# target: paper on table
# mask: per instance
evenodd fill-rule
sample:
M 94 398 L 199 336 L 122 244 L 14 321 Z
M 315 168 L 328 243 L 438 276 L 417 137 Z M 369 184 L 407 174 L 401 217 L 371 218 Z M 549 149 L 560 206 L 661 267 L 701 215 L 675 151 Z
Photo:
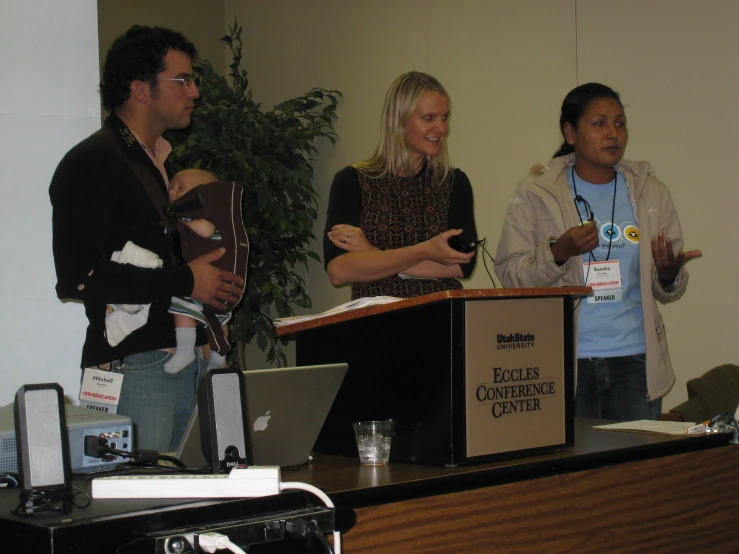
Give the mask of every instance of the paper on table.
M 326 317 L 340 313 L 374 305 L 380 305 L 395 302 L 403 299 L 400 298 L 387 296 L 376 296 L 374 297 L 363 297 L 340 305 L 318 314 L 312 315 L 286 317 L 274 319 L 273 324 L 277 327 L 283 325 L 291 324 Z
M 692 422 L 659 421 L 649 420 L 639 420 L 635 421 L 592 426 L 592 429 L 608 431 L 620 431 L 646 433 L 652 433 L 672 435 L 687 435 L 689 428 L 696 425 Z

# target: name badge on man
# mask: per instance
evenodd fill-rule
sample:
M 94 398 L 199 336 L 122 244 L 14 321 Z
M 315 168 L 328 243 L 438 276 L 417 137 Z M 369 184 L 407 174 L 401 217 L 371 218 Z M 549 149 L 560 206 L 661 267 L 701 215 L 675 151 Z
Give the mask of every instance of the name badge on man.
M 591 262 L 583 263 L 583 273 L 586 278 L 586 286 L 592 287 L 594 294 L 586 298 L 588 303 L 619 302 L 622 300 L 622 280 L 620 270 L 620 264 L 619 260 L 607 260 L 609 261 Z
M 84 370 L 79 399 L 81 407 L 113 414 L 117 413 L 117 408 L 119 401 L 124 376 L 123 374 L 91 368 L 87 368 Z

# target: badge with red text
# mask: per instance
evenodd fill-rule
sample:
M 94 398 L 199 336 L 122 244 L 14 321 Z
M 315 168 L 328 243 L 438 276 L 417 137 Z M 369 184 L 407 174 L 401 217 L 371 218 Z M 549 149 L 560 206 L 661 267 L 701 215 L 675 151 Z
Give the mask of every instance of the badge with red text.
M 585 284 L 593 289 L 594 294 L 586 299 L 588 303 L 618 302 L 622 300 L 622 279 L 620 271 L 620 264 L 619 260 L 609 260 L 605 261 L 583 263 L 583 270 L 586 280 Z
M 117 413 L 117 407 L 119 400 L 124 376 L 123 374 L 91 368 L 87 368 L 84 370 L 79 399 L 81 407 L 112 414 Z

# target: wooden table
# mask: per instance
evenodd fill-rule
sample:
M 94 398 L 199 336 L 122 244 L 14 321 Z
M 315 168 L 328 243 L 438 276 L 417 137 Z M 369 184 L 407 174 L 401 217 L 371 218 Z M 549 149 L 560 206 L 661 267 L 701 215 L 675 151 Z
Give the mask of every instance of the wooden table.
M 466 553 L 577 553 L 581 552 L 720 553 L 739 552 L 739 486 L 735 475 L 739 464 L 739 446 L 729 443 L 729 435 L 683 437 L 589 430 L 595 420 L 576 420 L 574 447 L 568 450 L 486 464 L 450 468 L 394 462 L 384 467 L 363 467 L 353 458 L 317 454 L 313 463 L 297 470 L 283 470 L 282 481 L 303 481 L 325 489 L 336 505 L 339 528 L 347 515 L 356 515 L 356 523 L 342 534 L 345 554 Z M 225 500 L 97 500 L 87 509 L 65 514 L 20 518 L 9 513 L 18 502 L 18 490 L 0 491 L 0 532 L 5 538 L 0 552 L 91 554 L 152 552 L 150 533 L 252 517 L 279 517 L 279 513 L 323 505 L 307 493 L 295 490 L 264 498 Z M 78 479 L 78 487 L 90 485 Z
M 343 536 L 345 553 L 461 553 L 688 552 L 739 552 L 739 485 L 735 474 L 739 468 L 739 445 L 728 444 L 728 435 L 686 437 L 591 430 L 589 426 L 603 421 L 577 420 L 575 447 L 566 451 L 481 465 L 451 468 L 395 463 L 382 467 L 362 467 L 355 459 L 317 454 L 313 464 L 300 470 L 283 472 L 283 481 L 307 481 L 326 490 L 336 504 L 355 508 L 357 524 Z

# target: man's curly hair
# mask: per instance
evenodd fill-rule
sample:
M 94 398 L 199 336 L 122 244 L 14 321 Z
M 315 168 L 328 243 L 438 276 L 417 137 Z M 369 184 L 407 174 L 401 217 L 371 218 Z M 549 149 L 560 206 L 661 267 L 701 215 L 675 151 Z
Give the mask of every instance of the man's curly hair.
M 102 73 L 100 92 L 103 106 L 111 113 L 130 98 L 130 83 L 136 80 L 148 82 L 154 91 L 158 85 L 157 75 L 164 70 L 164 59 L 170 49 L 186 53 L 194 61 L 197 57 L 197 51 L 194 45 L 181 33 L 165 28 L 134 25 L 124 34 L 116 39 L 108 51 Z

